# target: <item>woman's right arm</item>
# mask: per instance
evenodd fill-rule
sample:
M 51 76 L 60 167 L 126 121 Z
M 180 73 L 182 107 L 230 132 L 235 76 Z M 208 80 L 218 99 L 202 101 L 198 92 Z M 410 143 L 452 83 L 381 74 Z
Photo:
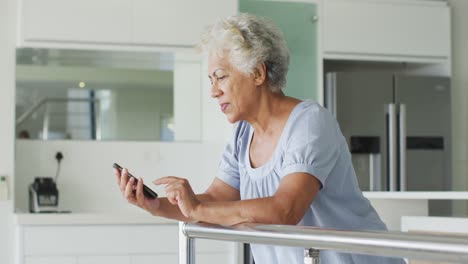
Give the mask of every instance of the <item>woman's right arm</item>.
M 209 187 L 205 192 L 201 194 L 197 194 L 196 197 L 200 202 L 212 202 L 231 201 L 235 201 L 240 200 L 240 194 L 238 190 L 225 183 L 217 178 L 215 178 L 212 183 Z M 168 198 L 164 197 L 159 199 L 160 200 L 160 204 L 159 208 L 150 213 L 154 215 L 186 222 L 191 222 L 194 220 L 185 217 L 180 210 L 178 205 L 175 205 L 169 202 Z M 144 196 L 141 198 L 145 199 Z M 190 188 L 190 186 L 187 187 Z
M 136 185 L 133 179 L 128 180 L 128 173 L 127 169 L 123 169 L 122 174 L 117 170 L 114 171 L 121 191 L 128 202 L 137 206 L 145 210 L 154 215 L 177 220 L 187 222 L 192 222 L 193 220 L 184 216 L 177 205 L 171 204 L 167 198 L 163 197 L 155 199 L 149 199 L 144 197 L 143 192 L 143 181 L 141 178 Z M 197 199 L 201 202 L 230 201 L 240 200 L 240 195 L 238 190 L 220 180 L 215 178 L 211 185 L 204 193 L 196 195 Z M 133 193 L 135 189 L 137 193 Z M 192 188 L 189 185 L 188 188 Z

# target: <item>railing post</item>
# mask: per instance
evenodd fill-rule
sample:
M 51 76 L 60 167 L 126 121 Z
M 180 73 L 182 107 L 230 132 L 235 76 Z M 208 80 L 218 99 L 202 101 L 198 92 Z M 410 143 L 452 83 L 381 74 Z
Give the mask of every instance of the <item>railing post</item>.
M 320 257 L 319 259 L 320 252 L 319 250 L 311 248 L 307 249 L 304 249 L 304 264 L 320 264 Z
M 183 222 L 179 222 L 179 264 L 195 264 L 195 249 L 194 242 L 195 244 L 194 238 L 188 238 L 184 232 L 184 227 L 185 223 Z

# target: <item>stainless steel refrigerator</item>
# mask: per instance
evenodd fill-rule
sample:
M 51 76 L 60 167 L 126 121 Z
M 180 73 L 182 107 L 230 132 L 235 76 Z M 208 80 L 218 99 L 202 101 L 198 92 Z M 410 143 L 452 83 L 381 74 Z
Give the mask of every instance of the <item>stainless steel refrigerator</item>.
M 445 191 L 451 189 L 451 108 L 450 79 L 444 77 L 404 75 L 375 72 L 332 72 L 326 74 L 326 106 L 333 112 L 348 143 L 352 154 L 353 162 L 361 189 L 365 191 Z

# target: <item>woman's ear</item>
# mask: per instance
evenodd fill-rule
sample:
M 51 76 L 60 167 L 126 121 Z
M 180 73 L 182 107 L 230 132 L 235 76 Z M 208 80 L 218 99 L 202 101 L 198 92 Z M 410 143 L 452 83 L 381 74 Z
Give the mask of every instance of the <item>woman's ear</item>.
M 255 83 L 258 87 L 259 86 L 265 83 L 266 77 L 266 67 L 265 63 L 261 63 L 255 68 L 254 73 L 255 79 Z

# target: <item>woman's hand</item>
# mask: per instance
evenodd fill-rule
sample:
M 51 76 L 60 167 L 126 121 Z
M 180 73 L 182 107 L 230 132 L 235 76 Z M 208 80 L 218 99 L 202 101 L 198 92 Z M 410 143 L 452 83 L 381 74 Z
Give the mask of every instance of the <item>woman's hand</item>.
M 165 184 L 166 197 L 171 204 L 177 205 L 182 213 L 185 217 L 197 221 L 194 217 L 194 213 L 199 205 L 202 203 L 198 200 L 189 183 L 187 179 L 180 178 L 172 176 L 167 176 L 153 181 L 154 184 L 159 185 Z
M 160 202 L 159 198 L 153 199 L 146 198 L 143 193 L 143 179 L 141 178 L 136 182 L 133 177 L 128 180 L 128 171 L 125 167 L 121 173 L 116 169 L 114 170 L 117 180 L 120 189 L 123 195 L 127 200 L 128 202 L 141 208 L 153 214 L 158 210 L 160 206 Z

